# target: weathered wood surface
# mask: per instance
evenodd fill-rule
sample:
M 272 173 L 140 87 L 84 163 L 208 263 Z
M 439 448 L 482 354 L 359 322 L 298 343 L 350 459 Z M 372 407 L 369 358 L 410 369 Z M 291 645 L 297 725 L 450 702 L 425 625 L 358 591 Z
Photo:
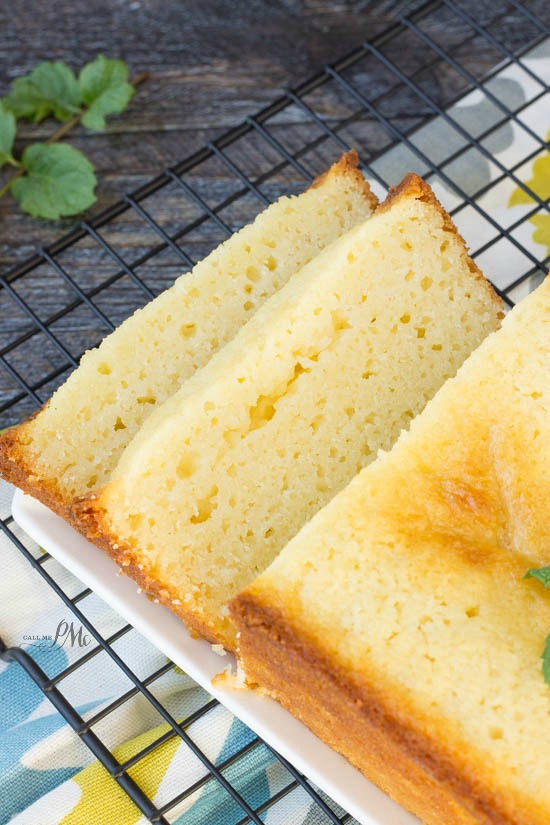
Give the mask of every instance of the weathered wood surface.
M 86 217 L 90 217 L 224 132 L 275 99 L 288 86 L 293 86 L 394 22 L 399 14 L 422 4 L 416 0 L 382 0 L 332 3 L 319 0 L 249 0 L 245 3 L 222 0 L 60 0 L 54 3 L 18 0 L 0 5 L 0 96 L 6 93 L 14 77 L 27 72 L 43 59 L 63 59 L 76 70 L 99 53 L 126 59 L 133 75 L 146 70 L 150 76 L 122 116 L 110 119 L 106 134 L 92 134 L 78 127 L 69 139 L 96 164 L 99 180 L 98 201 Z M 58 257 L 58 261 L 83 291 L 100 289 L 93 302 L 114 325 L 147 298 L 127 274 L 106 289 L 99 288 L 121 268 L 89 237 Z M 7 353 L 4 348 L 33 329 L 33 323 L 5 289 L 0 288 L 0 353 L 26 382 L 40 382 L 52 371 L 70 365 L 70 359 L 45 333 L 35 334 Z M 5 273 L 74 226 L 78 221 L 45 222 L 21 214 L 10 196 L 0 200 L 0 273 Z M 434 59 L 412 34 L 388 46 L 388 54 L 408 76 L 418 76 L 427 92 L 443 104 L 466 87 L 464 78 L 438 63 L 415 75 Z M 78 299 L 73 287 L 50 267 L 41 267 L 11 285 L 43 322 Z M 133 266 L 160 238 L 130 209 L 102 232 L 124 261 Z M 73 356 L 97 342 L 109 328 L 83 303 L 51 325 L 51 332 Z M 182 232 L 202 211 L 172 183 L 142 204 L 167 233 Z M 216 158 L 195 169 L 187 179 L 212 208 L 243 188 L 229 168 Z M 282 156 L 254 133 L 228 149 L 228 156 L 253 180 L 277 164 Z M 300 110 L 291 107 L 269 123 L 271 131 L 292 152 L 323 134 Z M 169 248 L 134 269 L 152 292 L 158 292 L 187 266 L 182 255 Z M 363 117 L 342 130 L 342 138 L 359 146 L 365 157 L 386 145 L 392 137 L 371 117 Z M 351 115 L 358 104 L 337 89 L 327 86 L 308 97 L 308 103 L 332 125 Z M 402 88 L 384 100 L 383 111 L 400 128 L 415 124 L 429 113 L 429 108 Z M 427 29 L 443 48 L 453 48 L 464 41 L 469 27 L 449 11 L 425 17 Z M 195 261 L 225 236 L 223 228 L 211 219 L 180 239 L 182 251 Z M 3 412 L 1 405 L 19 394 L 17 380 L 0 362 L 0 427 L 18 419 L 33 409 L 33 400 L 22 400 Z M 385 92 L 396 82 L 373 58 L 355 71 L 353 80 L 369 99 Z M 503 56 L 478 38 L 470 38 L 456 55 L 474 74 L 490 69 Z M 491 30 L 512 46 L 524 38 L 529 21 L 510 9 Z M 250 193 L 219 213 L 231 230 L 253 216 L 262 203 Z M 304 186 L 299 173 L 287 167 L 271 175 L 261 191 L 268 197 Z M 34 140 L 46 138 L 55 126 L 48 120 L 37 126 L 23 125 L 16 146 L 18 152 Z M 312 174 L 337 154 L 337 146 L 313 148 L 302 160 Z M 479 11 L 477 2 L 462 3 L 473 13 L 495 17 L 495 8 Z M 65 373 L 36 391 L 45 400 Z M 549 16 L 546 0 L 530 0 L 530 7 Z
M 372 13 L 365 4 L 218 0 L 70 0 L 46 3 L 41 0 L 0 4 L 0 95 L 6 93 L 13 78 L 32 69 L 42 59 L 66 60 L 76 70 L 99 53 L 125 58 L 134 74 L 147 69 L 151 74 L 124 116 L 110 119 L 107 135 L 93 135 L 79 128 L 71 140 L 95 162 L 101 182 L 98 201 L 92 213 L 159 173 L 165 166 L 190 154 L 210 139 L 267 104 L 288 84 L 298 82 L 357 43 L 359 32 L 367 33 L 384 25 L 392 15 L 392 3 L 374 3 Z M 0 271 L 31 254 L 37 245 L 53 241 L 71 221 L 54 224 L 22 217 L 8 197 L 0 202 Z M 52 132 L 51 120 L 38 127 L 24 126 L 18 143 L 19 148 Z

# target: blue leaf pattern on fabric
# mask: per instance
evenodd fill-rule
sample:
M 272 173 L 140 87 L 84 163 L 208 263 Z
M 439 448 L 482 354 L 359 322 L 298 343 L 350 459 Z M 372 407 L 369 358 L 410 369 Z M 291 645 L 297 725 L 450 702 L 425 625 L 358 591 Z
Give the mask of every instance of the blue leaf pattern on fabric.
M 272 797 L 265 769 L 274 763 L 273 754 L 261 744 L 239 757 L 236 763 L 224 770 L 223 774 L 250 806 L 255 809 L 266 803 Z M 219 784 L 215 779 L 210 779 L 204 786 L 199 800 L 176 820 L 174 825 L 225 825 L 229 822 L 238 822 L 243 816 L 243 809 Z M 216 766 L 220 765 L 255 739 L 255 734 L 246 727 L 240 720 L 234 719 L 224 744 L 216 760 Z
M 38 798 L 72 777 L 81 770 L 81 766 L 43 770 L 35 770 L 22 765 L 20 760 L 32 747 L 66 725 L 60 714 L 51 707 L 51 714 L 25 722 L 45 699 L 44 695 L 17 662 L 11 662 L 0 675 L 0 706 L 2 710 L 0 717 L 0 798 L 2 802 L 0 810 L 0 825 L 5 825 L 15 813 L 22 811 Z M 55 668 L 57 673 L 66 666 L 68 659 L 64 650 L 58 646 L 46 649 L 32 648 L 28 651 L 39 665 Z M 82 714 L 100 704 L 103 699 L 82 705 L 78 710 Z
M 11 662 L 7 668 L 0 674 L 0 706 L 2 710 L 0 717 L 0 732 L 14 727 L 27 718 L 44 701 L 44 694 L 32 681 L 21 666 L 15 662 Z M 38 665 L 42 666 L 49 660 L 58 673 L 67 665 L 68 660 L 66 652 L 61 647 L 57 646 L 46 651 L 39 649 L 26 648 Z M 0 751 L 0 759 L 5 755 Z

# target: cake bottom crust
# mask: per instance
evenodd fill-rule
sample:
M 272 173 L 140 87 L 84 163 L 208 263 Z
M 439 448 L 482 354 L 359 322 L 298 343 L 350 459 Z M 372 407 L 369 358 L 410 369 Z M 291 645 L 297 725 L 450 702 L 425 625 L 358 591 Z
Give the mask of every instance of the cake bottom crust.
M 26 421 L 2 433 L 0 439 L 0 476 L 9 483 L 15 485 L 25 493 L 37 499 L 55 513 L 67 521 L 71 521 L 70 501 L 67 503 L 54 478 L 42 478 L 29 463 L 29 455 L 27 449 L 21 444 L 21 439 L 29 422 L 39 414 L 39 409 Z
M 142 559 L 138 559 L 129 545 L 124 547 L 114 544 L 109 535 L 102 530 L 89 503 L 88 497 L 75 501 L 65 499 L 54 479 L 41 478 L 27 462 L 27 454 L 20 444 L 21 433 L 27 422 L 22 424 L 3 433 L 0 439 L 0 474 L 5 480 L 21 489 L 25 493 L 35 498 L 68 523 L 88 540 L 105 551 L 121 568 L 123 572 L 131 577 L 149 598 L 165 605 L 181 619 L 191 632 L 215 644 L 222 644 L 232 652 L 236 651 L 235 635 L 227 630 L 213 627 L 193 611 L 185 608 L 184 595 L 165 583 L 161 585 L 153 569 L 147 569 Z
M 413 727 L 406 728 L 391 711 L 391 697 L 385 702 L 379 691 L 366 687 L 360 690 L 347 673 L 339 672 L 315 643 L 297 635 L 276 609 L 261 603 L 248 592 L 231 601 L 231 610 L 241 631 L 239 652 L 249 685 L 258 684 L 332 748 L 343 755 L 370 780 L 405 808 L 418 816 L 427 825 L 544 825 L 538 814 L 524 807 L 524 816 L 517 817 L 518 804 L 513 814 L 505 801 L 477 782 L 475 777 L 467 777 L 437 743 L 429 740 Z
M 199 611 L 186 607 L 185 594 L 170 586 L 165 577 L 159 575 L 153 566 L 149 566 L 141 554 L 136 554 L 130 544 L 120 544 L 113 539 L 102 522 L 101 511 L 95 507 L 96 498 L 93 494 L 74 503 L 67 521 L 89 541 L 107 553 L 119 566 L 122 572 L 134 580 L 142 591 L 150 600 L 157 601 L 167 607 L 180 618 L 192 635 L 206 640 L 212 644 L 221 645 L 230 652 L 236 653 L 236 636 L 232 623 L 221 620 L 217 623 L 202 618 Z

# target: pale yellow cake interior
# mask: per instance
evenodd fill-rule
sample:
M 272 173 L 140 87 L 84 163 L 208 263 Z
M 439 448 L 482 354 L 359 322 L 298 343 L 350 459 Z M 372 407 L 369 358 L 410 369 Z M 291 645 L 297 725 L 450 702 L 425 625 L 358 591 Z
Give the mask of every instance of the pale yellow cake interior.
M 318 184 L 298 197 L 284 197 L 261 213 L 253 223 L 231 237 L 159 297 L 131 316 L 96 349 L 86 353 L 78 367 L 38 416 L 20 427 L 14 460 L 31 467 L 34 484 L 53 481 L 66 503 L 105 482 L 122 452 L 147 417 L 236 333 L 258 307 L 330 242 L 370 215 L 375 199 L 355 166 L 356 156 L 351 152 L 330 170 Z
M 389 448 L 405 426 L 496 324 L 500 305 L 486 281 L 478 274 L 455 233 L 447 229 L 439 207 L 406 193 L 325 250 L 261 308 L 236 338 L 149 418 L 121 458 L 110 484 L 100 492 L 94 505 L 113 548 L 131 549 L 130 556 L 155 586 L 170 595 L 174 609 L 197 616 L 208 636 L 232 645 L 234 640 L 225 602 L 266 567 L 301 526 L 383 448 Z
M 385 696 L 398 720 L 435 741 L 461 771 L 478 778 L 482 789 L 505 807 L 512 823 L 550 823 L 550 686 L 543 681 L 541 657 L 550 627 L 550 594 L 539 581 L 522 579 L 527 570 L 550 565 L 550 304 L 550 278 L 506 318 L 501 331 L 487 339 L 466 363 L 456 378 L 445 385 L 393 448 L 365 470 L 288 544 L 270 567 L 247 591 L 259 604 L 275 606 L 290 626 L 356 683 L 373 686 Z M 255 629 L 244 624 L 241 628 L 245 648 Z M 280 680 L 280 695 L 286 696 L 284 676 Z

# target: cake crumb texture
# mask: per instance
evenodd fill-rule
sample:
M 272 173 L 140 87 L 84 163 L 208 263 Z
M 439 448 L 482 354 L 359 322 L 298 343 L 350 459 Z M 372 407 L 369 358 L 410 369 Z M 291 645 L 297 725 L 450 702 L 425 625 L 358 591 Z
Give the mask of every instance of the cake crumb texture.
M 120 459 L 109 483 L 74 512 L 89 537 L 129 564 L 128 571 L 173 607 L 175 597 L 182 601 L 176 612 L 192 627 L 210 640 L 235 649 L 235 631 L 225 603 L 267 566 L 301 526 L 382 449 L 389 449 L 400 433 L 485 336 L 499 324 L 501 304 L 468 255 L 464 244 L 427 185 L 413 174 L 387 206 L 330 245 L 260 308 L 234 339 L 149 417 Z
M 352 151 L 344 155 L 311 188 L 299 196 L 283 197 L 258 215 L 254 222 L 229 238 L 161 295 L 130 317 L 96 348 L 85 353 L 79 366 L 37 415 L 0 437 L 0 474 L 69 519 L 71 502 L 105 484 L 122 453 L 146 418 L 220 349 L 274 292 L 333 240 L 369 216 L 377 201 L 357 166 L 357 154 Z
M 524 573 L 550 564 L 550 384 L 550 282 L 550 277 L 506 317 L 501 330 L 488 337 L 419 415 L 393 448 L 364 470 L 299 532 L 264 573 L 231 603 L 240 634 L 240 653 L 248 679 L 264 688 L 393 797 L 429 825 L 547 825 L 550 821 L 550 689 L 541 672 L 541 656 L 550 627 L 550 593 Z

